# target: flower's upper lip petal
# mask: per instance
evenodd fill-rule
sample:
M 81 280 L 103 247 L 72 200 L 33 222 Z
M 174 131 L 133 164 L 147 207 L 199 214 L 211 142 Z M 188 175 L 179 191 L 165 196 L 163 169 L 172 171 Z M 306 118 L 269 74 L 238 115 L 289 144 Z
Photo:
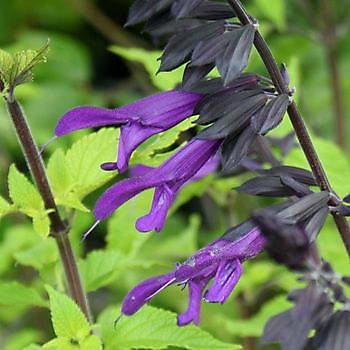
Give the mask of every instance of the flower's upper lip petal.
M 193 177 L 217 150 L 222 142 L 221 140 L 217 141 L 208 140 L 192 139 L 182 148 L 160 166 L 153 171 L 165 177 L 169 180 L 167 181 L 184 179 L 186 181 Z
M 161 231 L 165 223 L 166 218 L 168 210 L 171 205 L 175 199 L 176 193 L 179 187 L 179 184 L 172 185 L 174 186 L 163 185 L 156 188 L 150 212 L 146 215 L 138 219 L 136 223 L 136 227 L 138 231 L 143 232 L 147 232 L 152 230 Z
M 127 179 L 117 183 L 104 192 L 97 202 L 94 209 L 94 215 L 97 220 L 103 220 L 109 216 L 118 208 L 127 201 L 139 193 L 149 188 L 154 187 L 162 183 L 162 179 L 154 176 L 149 176 L 152 174 L 149 174 L 143 177 Z
M 131 105 L 138 116 L 141 124 L 145 126 L 149 126 L 158 127 L 163 129 L 167 129 L 177 124 L 186 118 L 192 115 L 195 106 L 202 96 L 198 94 L 174 90 L 159 93 L 139 100 Z
M 170 272 L 162 275 L 150 278 L 146 280 L 139 284 L 130 291 L 129 292 L 124 299 L 122 305 L 122 313 L 126 315 L 132 315 L 137 311 L 151 298 L 167 286 L 175 282 L 174 273 Z
M 86 128 L 90 128 L 109 125 L 122 124 L 127 122 L 129 118 L 128 114 L 124 112 L 120 109 L 113 110 L 91 106 L 80 106 L 72 109 L 63 115 L 56 126 L 55 131 L 56 136 L 61 136 L 73 131 L 82 129 Z
M 143 164 L 137 164 L 131 168 L 129 173 L 131 178 L 143 176 L 150 172 L 151 171 L 155 169 L 152 167 L 147 166 Z

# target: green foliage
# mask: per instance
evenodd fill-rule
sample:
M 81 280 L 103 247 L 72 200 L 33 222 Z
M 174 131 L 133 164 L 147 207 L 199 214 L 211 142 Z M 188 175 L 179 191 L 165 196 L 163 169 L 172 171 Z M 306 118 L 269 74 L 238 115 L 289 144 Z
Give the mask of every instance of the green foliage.
M 27 249 L 21 250 L 14 253 L 14 257 L 16 261 L 22 265 L 32 267 L 39 271 L 48 265 L 48 264 L 56 262 L 58 259 L 58 252 L 56 244 L 53 238 L 49 237 L 47 239 L 41 240 L 37 242 Z
M 28 328 L 28 329 L 19 330 L 14 336 L 10 337 L 5 346 L 2 350 L 22 350 L 25 346 L 24 350 L 27 350 L 29 347 L 29 350 L 37 350 L 38 349 L 32 346 L 32 349 L 28 346 L 27 345 L 41 340 L 42 336 L 41 332 L 40 331 Z
M 183 67 L 171 72 L 163 73 L 159 75 L 155 74 L 157 73 L 159 67 L 159 63 L 158 59 L 161 55 L 161 51 L 149 51 L 139 48 L 125 48 L 118 46 L 114 45 L 110 47 L 110 51 L 128 60 L 135 61 L 140 63 L 144 66 L 148 73 L 153 83 L 158 89 L 163 90 L 169 90 L 174 88 L 181 80 L 183 73 Z
M 254 0 L 254 5 L 259 12 L 260 12 L 262 16 L 269 20 L 280 30 L 284 30 L 286 23 L 286 4 L 285 0 Z
M 193 350 L 228 349 L 232 350 L 236 349 L 240 349 L 240 346 L 228 344 L 217 340 L 206 332 L 192 325 L 180 329 L 176 324 L 176 318 L 174 313 L 148 306 L 144 306 L 141 310 L 131 317 L 123 317 L 118 322 L 116 328 L 112 327 L 117 314 L 115 310 L 107 310 L 100 317 L 99 322 L 101 325 L 102 336 L 105 346 L 105 350 L 128 350 L 136 348 L 157 349 L 165 349 L 170 346 Z
M 110 250 L 117 251 L 125 255 L 133 256 L 137 253 L 143 243 L 149 239 L 151 235 L 147 234 L 143 235 L 138 232 L 135 227 L 135 222 L 137 218 L 145 214 L 149 209 L 152 196 L 152 192 L 149 190 L 142 193 L 128 201 L 114 213 L 108 223 L 106 241 L 107 239 L 107 249 Z
M 89 292 L 93 291 L 109 284 L 125 269 L 130 266 L 126 257 L 118 252 L 110 252 L 101 250 L 97 252 L 97 250 L 92 252 L 88 255 L 86 259 L 82 260 L 79 265 L 80 270 L 86 291 Z
M 44 46 L 37 50 L 24 50 L 11 54 L 3 50 L 0 50 L 0 79 L 3 83 L 6 91 L 11 91 L 18 85 L 28 82 L 32 81 L 33 77 L 32 70 L 36 65 L 41 63 L 46 62 L 46 57 L 49 47 L 49 41 L 44 45 Z
M 14 209 L 13 206 L 7 202 L 4 198 L 0 196 L 0 218 L 10 213 L 15 210 Z
M 10 306 L 19 306 L 17 305 L 26 306 L 35 306 L 46 307 L 47 303 L 33 287 L 26 286 L 17 282 L 10 282 L 8 283 L 0 283 L 0 305 L 5 306 L 3 305 Z
M 171 146 L 175 146 L 180 137 L 181 133 L 185 132 L 194 127 L 193 120 L 197 118 L 189 118 L 183 121 L 172 128 L 164 132 L 155 135 L 150 138 L 140 145 L 137 149 L 133 154 L 131 160 L 131 164 L 136 164 L 140 163 L 155 167 L 161 164 L 165 160 L 169 158 L 177 149 Z M 170 147 L 173 150 L 168 151 Z
M 32 218 L 33 223 L 33 227 L 36 232 L 44 237 L 48 236 L 50 227 L 48 216 L 49 211 L 45 209 L 43 201 L 38 191 L 23 174 L 18 171 L 15 165 L 11 165 L 9 172 L 8 179 L 9 194 L 17 210 Z
M 271 315 L 275 315 L 284 311 L 290 308 L 292 304 L 287 301 L 285 295 L 276 297 L 264 304 L 261 310 L 257 314 L 250 318 L 246 320 L 237 319 L 232 321 L 231 319 L 225 318 L 223 321 L 224 327 L 232 334 L 242 337 L 259 337 L 262 335 L 263 329 L 266 323 L 271 317 Z
M 48 286 L 46 287 L 50 300 L 50 308 L 53 327 L 57 337 L 44 345 L 45 349 L 53 348 L 59 350 L 69 350 L 73 349 L 90 350 L 102 350 L 102 346 L 100 340 L 95 336 L 91 335 L 91 327 L 87 320 L 78 307 L 69 297 L 56 291 L 52 287 Z
M 117 142 L 119 135 L 119 129 L 102 129 L 99 131 L 88 135 L 75 142 L 69 150 L 65 153 L 59 149 L 53 154 L 48 163 L 48 175 L 53 188 L 54 194 L 58 204 L 83 211 L 89 211 L 81 202 L 85 196 L 101 186 L 114 176 L 113 172 L 107 172 L 100 169 L 100 164 L 115 158 L 117 153 Z

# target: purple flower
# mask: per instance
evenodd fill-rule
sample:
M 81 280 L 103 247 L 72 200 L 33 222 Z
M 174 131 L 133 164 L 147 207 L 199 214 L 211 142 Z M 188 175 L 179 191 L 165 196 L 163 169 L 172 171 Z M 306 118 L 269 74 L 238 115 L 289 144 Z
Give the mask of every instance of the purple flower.
M 266 240 L 259 230 L 250 220 L 244 223 L 231 229 L 219 239 L 214 241 L 198 251 L 182 264 L 176 266 L 175 270 L 169 273 L 151 278 L 139 284 L 130 291 L 125 298 L 122 305 L 122 313 L 126 315 L 131 315 L 136 312 L 154 296 L 170 285 L 175 283 L 188 285 L 189 291 L 189 302 L 187 310 L 178 316 L 178 325 L 182 326 L 192 322 L 198 325 L 199 321 L 201 300 L 213 303 L 224 303 L 238 282 L 242 272 L 242 263 L 246 260 L 255 256 L 261 252 L 265 245 Z M 211 285 L 205 292 L 205 289 L 211 279 L 214 279 Z
M 109 109 L 90 106 L 85 106 L 77 107 L 67 112 L 59 121 L 55 129 L 55 136 L 61 136 L 76 130 L 111 125 L 120 125 L 121 130 L 119 142 L 117 162 L 109 162 L 101 166 L 106 170 L 119 170 L 119 172 L 123 172 L 127 169 L 129 160 L 132 153 L 140 144 L 153 135 L 169 129 L 193 114 L 194 108 L 202 96 L 198 94 L 175 90 L 171 90 L 153 95 L 139 100 L 129 105 L 114 109 Z
M 193 139 L 156 169 L 151 169 L 143 167 L 142 171 L 144 175 L 130 178 L 117 183 L 108 189 L 97 201 L 94 211 L 95 218 L 99 221 L 105 219 L 124 203 L 139 193 L 154 186 L 155 192 L 150 212 L 137 220 L 136 227 L 139 231 L 144 232 L 153 230 L 160 231 L 164 224 L 168 210 L 175 199 L 178 191 L 185 183 L 196 178 L 198 174 L 203 176 L 204 171 L 212 166 L 212 159 L 215 155 L 222 141 L 220 140 L 207 140 Z

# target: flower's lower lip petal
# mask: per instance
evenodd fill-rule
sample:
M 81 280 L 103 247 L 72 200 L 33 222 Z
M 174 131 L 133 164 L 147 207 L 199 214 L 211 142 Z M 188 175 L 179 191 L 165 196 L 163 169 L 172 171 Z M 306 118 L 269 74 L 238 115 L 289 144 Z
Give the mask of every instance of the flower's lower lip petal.
M 154 230 L 158 232 L 162 229 L 165 223 L 166 218 L 168 210 L 174 200 L 176 195 L 176 191 L 179 186 L 171 186 L 163 185 L 156 188 L 150 212 L 146 215 L 138 219 L 136 223 L 136 228 L 141 232 L 146 232 Z
M 183 313 L 178 315 L 177 322 L 178 325 L 181 326 L 188 324 L 192 322 L 197 325 L 199 324 L 200 313 L 200 309 L 203 291 L 206 286 L 210 280 L 211 276 L 203 279 L 190 280 L 188 285 L 189 289 L 189 302 L 187 310 Z
M 118 148 L 118 158 L 117 162 L 118 168 L 120 173 L 125 172 L 127 170 L 130 157 L 133 152 L 140 144 L 153 135 L 163 131 L 162 129 L 153 127 L 147 127 L 143 126 L 137 122 L 132 122 L 129 124 L 121 126 L 121 130 Z
M 102 195 L 97 201 L 94 210 L 94 215 L 97 220 L 104 220 L 109 216 L 118 208 L 127 201 L 139 193 L 149 188 L 156 186 L 162 180 L 155 177 L 150 176 L 146 176 L 141 178 L 135 178 L 129 179 L 119 182 L 111 187 L 106 191 Z
M 214 278 L 214 282 L 205 294 L 204 298 L 207 302 L 216 303 L 223 303 L 228 297 L 238 282 L 242 273 L 242 266 L 240 261 L 237 259 L 233 261 L 226 261 L 221 263 Z
M 73 131 L 83 129 L 110 125 L 123 124 L 128 121 L 128 115 L 124 113 L 118 113 L 117 110 L 110 110 L 108 109 L 90 106 L 84 106 L 80 107 L 77 107 L 69 111 L 63 115 L 56 126 L 55 131 L 55 136 L 61 136 Z

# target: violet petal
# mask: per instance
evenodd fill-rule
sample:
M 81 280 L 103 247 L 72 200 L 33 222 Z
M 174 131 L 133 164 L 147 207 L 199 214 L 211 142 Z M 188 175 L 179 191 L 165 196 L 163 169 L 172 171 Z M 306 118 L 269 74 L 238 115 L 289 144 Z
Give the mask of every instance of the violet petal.
M 205 301 L 213 303 L 224 303 L 238 282 L 242 273 L 242 267 L 241 263 L 239 259 L 228 261 L 222 261 L 219 266 L 215 275 L 213 284 L 211 286 L 205 294 Z
M 209 278 L 203 279 L 190 280 L 188 284 L 189 288 L 189 302 L 187 310 L 183 313 L 179 314 L 177 318 L 177 323 L 180 327 L 188 324 L 192 322 L 197 325 L 199 324 L 200 314 L 201 302 L 204 289 L 208 283 L 211 277 L 207 277 Z
M 166 287 L 175 282 L 174 273 L 170 271 L 170 273 L 165 274 L 147 279 L 136 286 L 127 294 L 123 301 L 122 306 L 122 313 L 126 315 L 131 315 L 138 311 L 145 304 L 154 296 Z
M 129 118 L 128 114 L 122 111 L 108 109 L 90 106 L 83 106 L 74 108 L 63 115 L 56 126 L 55 131 L 55 136 L 61 136 L 73 131 L 88 128 L 119 124 L 122 124 L 127 122 Z

